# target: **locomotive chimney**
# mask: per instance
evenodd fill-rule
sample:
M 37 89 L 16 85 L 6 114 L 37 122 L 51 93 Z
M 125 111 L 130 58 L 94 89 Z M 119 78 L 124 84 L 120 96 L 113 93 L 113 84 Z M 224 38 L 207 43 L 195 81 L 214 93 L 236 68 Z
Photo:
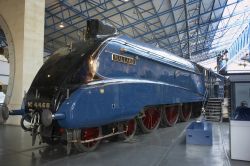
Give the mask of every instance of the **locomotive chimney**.
M 117 29 L 106 23 L 104 23 L 100 21 L 97 19 L 92 19 L 87 21 L 87 28 L 85 34 L 85 39 L 90 39 L 107 37 L 112 36 L 117 34 Z

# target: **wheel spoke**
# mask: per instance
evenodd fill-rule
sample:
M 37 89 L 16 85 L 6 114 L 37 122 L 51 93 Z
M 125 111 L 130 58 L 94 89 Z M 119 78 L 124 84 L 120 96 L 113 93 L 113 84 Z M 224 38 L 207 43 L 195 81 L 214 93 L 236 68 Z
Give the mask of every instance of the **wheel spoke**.
M 86 128 L 78 130 L 76 130 L 75 137 L 75 139 L 82 141 L 86 141 L 90 140 L 95 139 L 101 136 L 101 127 L 95 127 L 91 128 Z M 80 143 L 80 142 L 75 143 L 76 146 L 79 151 L 89 151 L 93 150 L 97 147 L 100 142 L 100 140 L 95 140 L 93 141 L 84 143 Z
M 163 107 L 162 125 L 164 127 L 168 126 L 172 126 L 177 122 L 179 115 L 179 110 L 180 106 L 179 105 L 176 105 L 172 106 L 167 106 Z
M 185 122 L 189 120 L 191 116 L 192 112 L 192 104 L 184 104 L 182 107 L 181 116 L 180 117 L 181 121 L 184 121 Z
M 136 121 L 135 119 L 132 119 L 123 124 L 123 131 L 126 131 L 122 134 L 120 135 L 126 140 L 130 140 L 135 135 L 137 126 Z
M 160 111 L 156 108 L 154 107 L 150 107 L 152 108 L 146 108 L 144 112 L 144 117 L 140 119 L 138 119 L 139 124 L 143 131 L 147 133 L 152 131 L 158 127 L 160 121 L 161 115 Z

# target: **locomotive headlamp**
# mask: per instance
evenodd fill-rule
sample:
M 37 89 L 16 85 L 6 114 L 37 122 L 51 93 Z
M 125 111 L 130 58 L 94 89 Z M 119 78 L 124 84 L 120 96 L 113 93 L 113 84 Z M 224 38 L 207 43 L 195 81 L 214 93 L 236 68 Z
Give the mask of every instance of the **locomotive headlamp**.
M 45 108 L 42 112 L 41 119 L 42 124 L 46 127 L 50 126 L 52 124 L 52 120 L 61 120 L 65 118 L 65 115 L 64 114 L 60 114 L 56 113 L 57 114 L 52 114 L 52 112 L 50 110 L 46 109 Z

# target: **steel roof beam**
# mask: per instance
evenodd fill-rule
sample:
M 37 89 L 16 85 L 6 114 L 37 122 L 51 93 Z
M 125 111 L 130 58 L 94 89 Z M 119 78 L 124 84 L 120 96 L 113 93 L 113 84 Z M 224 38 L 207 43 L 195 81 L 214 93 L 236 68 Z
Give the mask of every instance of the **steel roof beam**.
M 129 28 L 138 24 L 143 23 L 143 21 L 139 20 L 138 20 L 134 23 L 132 23 L 129 25 L 123 26 L 125 27 L 118 28 L 118 30 L 121 30 Z M 111 8 L 108 10 L 106 10 L 102 12 L 100 12 L 94 15 L 87 19 L 89 19 L 93 18 L 99 15 L 109 11 L 116 8 L 117 7 L 121 6 L 125 4 L 120 4 L 122 5 L 117 5 L 116 7 L 112 8 Z M 183 7 L 185 5 L 181 5 L 179 6 L 174 9 L 172 9 L 159 13 L 159 16 L 169 13 L 174 10 L 177 10 Z M 123 12 L 133 9 L 135 7 L 139 7 L 139 6 L 150 2 L 150 0 L 148 1 L 146 1 L 142 3 L 136 5 L 136 6 L 122 10 L 120 11 Z M 149 20 L 149 17 L 145 18 L 146 22 L 147 21 L 156 17 L 157 17 L 156 15 L 152 15 L 152 17 L 151 15 Z M 192 4 L 196 2 L 198 0 L 194 0 L 190 2 L 187 4 Z M 83 21 L 84 20 L 80 20 L 80 21 L 74 23 L 71 25 L 75 25 Z M 106 18 L 114 17 L 112 16 L 118 15 L 116 12 L 115 14 L 111 15 L 108 17 Z M 81 17 L 79 16 L 83 13 L 79 13 L 81 14 L 79 15 L 76 14 L 76 16 Z M 70 27 L 66 27 L 64 29 L 68 28 Z M 71 31 L 69 33 L 73 32 L 75 31 Z M 101 5 L 99 5 L 95 7 L 97 7 Z M 151 25 L 154 25 L 152 24 L 148 23 Z M 94 8 L 94 7 L 92 8 L 93 10 Z M 76 6 L 75 4 L 74 6 Z M 56 22 L 55 24 L 57 24 Z M 132 24 L 136 24 L 134 25 Z M 174 25 L 173 23 L 172 25 Z M 83 28 L 82 26 L 81 28 Z
M 134 9 L 138 12 L 137 13 L 142 20 L 144 20 L 144 18 L 140 12 L 137 8 Z M 152 30 L 146 21 L 144 23 L 148 30 L 151 31 L 152 31 Z M 152 32 L 152 36 L 154 36 L 154 37 L 157 41 L 158 45 L 159 43 L 159 42 L 153 33 Z M 132 0 L 131 2 L 135 7 L 135 4 Z
M 118 24 L 117 23 L 111 20 L 109 18 L 113 16 L 118 15 L 117 13 L 112 15 L 108 17 L 104 16 L 103 13 L 109 11 L 107 10 L 103 12 L 96 12 L 98 13 L 94 16 L 98 15 L 102 15 L 106 18 L 104 19 L 108 19 L 111 21 L 109 22 L 113 22 L 114 24 Z M 80 14 L 78 10 L 78 12 L 75 10 L 73 11 L 78 14 L 75 15 L 79 15 L 80 18 L 81 16 L 81 12 Z M 68 34 L 75 32 L 74 31 L 74 30 L 72 31 L 65 33 Z M 82 21 L 83 20 L 76 22 L 73 24 L 71 25 L 74 25 Z M 150 1 L 146 1 L 146 2 L 140 4 L 144 4 L 149 2 Z M 135 7 L 131 7 L 131 8 L 125 10 L 129 10 L 134 8 Z M 66 27 L 63 29 L 70 28 L 70 25 L 69 27 Z M 118 6 L 115 7 L 111 9 L 114 9 Z M 59 36 L 58 37 L 58 38 L 62 36 L 63 35 Z M 71 7 L 69 5 L 66 6 Z M 66 5 L 65 2 L 64 5 Z M 90 17 L 95 17 L 93 16 L 92 16 Z M 82 28 L 84 27 L 83 25 Z M 122 14 L 122 11 L 121 12 Z
M 135 37 L 135 32 L 134 34 L 135 30 L 137 34 L 141 34 L 140 33 L 135 26 L 134 28 L 133 26 L 132 30 Z M 118 8 L 114 9 L 119 13 L 120 13 L 121 18 L 122 20 L 122 16 L 123 14 L 121 12 Z M 126 21 L 130 24 L 130 21 L 125 17 L 123 18 L 127 20 Z M 115 6 L 113 3 L 113 2 L 110 3 L 114 6 Z M 144 41 L 146 40 L 144 39 L 143 39 Z M 131 36 L 130 34 L 129 36 Z M 133 3 L 133 5 L 134 5 L 134 4 Z M 138 10 L 137 9 L 137 11 L 138 11 Z M 124 25 L 124 24 L 123 23 L 123 25 Z
M 233 17 L 236 6 L 238 5 L 238 3 L 235 5 L 235 7 L 234 7 L 233 12 L 231 13 L 229 17 L 229 20 L 230 18 Z M 220 46 L 216 46 L 216 47 L 212 48 L 212 42 L 210 43 L 210 46 L 208 47 L 210 50 L 212 50 L 218 47 L 221 47 L 221 45 Z M 222 13 L 221 16 L 223 15 L 225 8 L 224 8 Z M 222 36 L 219 37 L 217 38 L 216 39 L 218 39 L 221 38 Z M 218 27 L 219 24 L 217 26 Z M 213 40 L 215 40 L 214 38 Z M 215 36 L 215 33 L 214 33 Z M 227 2 L 226 2 L 227 3 Z M 245 12 L 245 11 L 244 11 Z M 217 29 L 217 28 L 216 28 Z M 211 49 L 212 48 L 212 49 Z
M 206 22 L 204 22 L 198 26 L 194 26 L 190 28 L 187 30 L 187 29 L 180 31 L 179 30 L 179 34 L 186 33 L 188 31 L 196 30 L 197 27 L 201 27 L 200 28 L 210 24 L 213 23 L 227 19 L 231 17 L 233 17 L 244 13 L 245 11 L 243 12 L 235 13 L 232 15 L 225 16 L 221 18 L 214 20 Z M 164 39 L 172 37 L 176 35 L 178 35 L 178 33 L 172 33 L 174 34 L 170 34 L 166 36 L 159 37 L 158 39 Z M 216 30 L 216 29 L 212 31 L 211 32 L 217 31 Z M 250 9 L 247 10 L 250 11 Z M 206 34 L 204 33 L 203 33 L 201 34 Z M 238 24 L 237 22 L 236 24 Z
M 105 1 L 103 2 L 105 3 L 100 3 L 100 4 L 93 6 L 95 7 L 90 8 L 87 10 L 83 11 L 80 13 L 73 16 L 72 16 L 74 20 L 75 18 L 73 17 L 81 17 L 81 15 L 82 15 L 86 12 L 88 12 L 92 10 L 96 10 L 94 9 L 104 5 L 105 4 L 110 2 L 111 4 L 112 0 L 107 0 Z M 91 16 L 92 17 L 88 17 L 88 19 L 90 19 L 94 18 L 99 15 L 102 14 L 103 14 L 110 11 L 111 10 L 113 10 L 119 7 L 124 5 L 124 3 L 119 4 L 121 5 L 115 5 L 114 7 L 107 9 L 109 10 L 105 10 L 102 12 L 100 12 L 96 14 Z M 134 8 L 134 6 L 133 7 L 127 8 L 121 11 L 122 12 L 124 12 L 130 10 Z M 144 2 L 137 5 L 135 7 L 137 7 L 141 5 L 143 5 L 149 2 L 150 1 L 144 1 Z M 81 5 L 82 1 L 81 3 L 76 3 L 78 4 L 72 5 L 73 6 L 67 5 L 70 6 L 72 8 L 74 8 L 74 6 Z M 107 18 L 117 15 L 117 13 L 111 15 Z M 78 22 L 76 22 L 72 25 L 74 25 L 80 22 L 79 20 Z M 55 24 L 59 23 L 61 22 L 58 22 Z M 65 4 L 65 2 L 62 3 Z M 59 11 L 58 15 L 60 13 Z M 67 10 L 66 8 L 65 10 Z M 68 17 L 67 19 L 69 19 Z
M 58 4 L 60 7 L 59 1 L 51 5 L 46 7 L 46 8 L 50 10 L 54 10 L 54 9 L 58 8 Z M 45 18 L 46 18 L 46 17 L 45 16 Z
M 80 5 L 84 2 L 86 1 L 84 0 L 78 0 L 78 3 L 76 3 L 73 5 L 71 6 L 76 6 Z M 53 13 L 52 17 L 53 16 L 59 14 L 62 12 L 66 11 L 67 9 L 68 8 L 64 9 L 61 11 L 57 11 L 59 12 Z M 113 1 L 111 0 L 105 0 L 104 2 L 99 4 L 100 6 L 103 5 L 108 2 Z M 60 3 L 65 1 L 64 0 L 57 0 L 59 1 L 58 4 L 62 4 Z M 87 11 L 94 9 L 95 8 L 91 8 Z M 48 17 L 44 18 L 46 19 L 50 18 Z M 48 8 L 51 6 L 47 7 Z
M 94 17 L 100 15 L 104 15 L 102 14 L 108 11 L 108 10 L 104 10 L 104 12 L 96 12 L 98 13 L 90 17 L 86 17 L 86 16 L 82 14 L 85 12 L 81 12 L 76 9 L 75 10 L 72 6 L 68 5 L 64 2 L 62 2 L 62 6 L 63 5 L 70 9 L 75 13 L 75 16 L 82 17 L 84 16 L 83 20 L 82 20 L 79 21 L 72 24 L 71 25 L 71 26 L 68 26 L 64 27 L 64 30 L 70 28 L 73 25 L 75 25 L 81 22 L 84 22 L 82 21 L 87 19 L 85 18 L 89 19 L 94 18 Z M 92 9 L 94 9 L 94 11 L 97 7 L 101 6 L 100 4 L 96 5 L 95 6 L 95 7 L 90 8 L 88 11 Z M 120 6 L 124 5 L 123 4 L 121 5 L 116 6 L 111 9 L 108 9 L 111 10 L 116 9 L 116 7 Z M 65 34 L 69 34 L 74 32 L 74 30 L 69 31 L 71 32 L 69 32 Z M 85 27 L 83 26 L 79 27 L 81 28 Z M 145 2 L 141 4 L 147 3 L 148 2 Z M 102 3 L 102 5 L 105 4 L 106 3 Z M 114 15 L 118 15 L 116 14 L 118 13 L 114 14 Z M 60 37 L 62 36 L 58 36 L 58 38 Z M 129 8 L 131 9 L 134 7 Z M 116 24 L 115 21 L 114 23 Z M 109 17 L 111 17 L 110 15 Z M 65 20 L 67 20 L 66 18 Z M 50 35 L 49 33 L 48 35 Z
M 78 6 L 78 5 L 82 6 L 80 5 L 84 2 L 83 1 L 79 1 L 79 2 L 73 5 L 65 5 L 65 2 L 64 1 L 60 1 L 60 5 L 66 6 L 64 7 L 66 8 L 58 12 L 51 15 L 52 16 L 59 14 L 62 12 L 63 12 L 69 9 L 73 9 L 74 11 L 73 7 L 74 9 L 74 6 Z M 96 8 L 94 7 L 90 8 L 88 10 L 82 11 L 81 12 L 79 16 L 79 14 L 76 14 L 73 16 L 67 18 L 63 21 L 73 20 L 80 17 L 81 14 L 81 18 L 83 16 L 87 18 L 89 18 L 83 14 L 86 12 L 87 14 L 90 10 L 94 10 Z M 110 2 L 113 0 L 106 0 L 108 1 L 104 1 L 104 3 L 101 3 L 96 6 L 97 7 L 102 5 L 108 2 Z M 55 22 L 55 24 L 59 24 L 61 22 L 59 21 L 60 22 Z M 70 25 L 76 25 L 76 23 L 72 24 Z M 47 20 L 50 17 L 46 17 Z M 64 27 L 67 28 L 68 28 L 68 26 Z M 54 25 L 49 25 L 52 26 Z M 77 23 L 79 23 L 78 21 Z
M 190 37 L 190 40 L 195 39 L 201 37 L 203 37 L 207 34 L 217 32 L 223 31 L 227 29 L 228 29 L 242 25 L 242 23 L 241 23 L 235 22 L 237 23 L 232 24 L 229 26 L 218 29 L 214 29 L 207 32 L 202 33 L 197 36 L 194 36 Z M 178 44 L 180 43 L 176 42 L 172 42 L 174 43 L 169 43 L 171 44 L 166 46 L 173 47 L 174 47 Z M 181 40 L 181 44 L 185 43 L 186 41 L 187 40 L 183 40 L 182 42 Z M 248 20 L 245 21 L 248 22 L 250 21 L 250 19 Z M 215 39 L 217 39 L 216 37 Z
M 196 36 L 197 40 L 196 38 L 196 46 L 197 44 L 199 40 L 198 41 L 199 37 L 200 24 L 202 17 L 200 16 L 201 12 L 201 5 L 203 5 L 202 0 L 200 0 L 199 5 L 199 9 L 198 16 L 199 14 L 198 21 L 198 26 L 196 30 L 197 35 Z M 197 45 L 195 49 L 196 51 L 197 49 Z
M 160 16 L 170 13 L 176 10 L 182 9 L 184 6 L 184 4 L 181 5 L 177 6 L 176 6 L 168 10 L 158 13 L 158 15 L 153 15 L 146 18 L 144 19 L 147 21 L 148 21 L 157 17 Z M 140 20 L 137 22 L 133 23 L 133 26 L 139 24 L 143 22 L 144 21 Z M 199 0 L 193 0 L 189 2 L 187 3 L 189 4 L 193 4 L 197 2 Z M 128 26 L 131 26 L 129 25 L 124 27 L 123 27 L 119 30 L 122 30 L 128 28 Z M 173 23 L 172 26 L 174 25 Z
M 101 15 L 102 17 L 107 20 L 111 23 L 115 24 L 119 24 L 111 20 L 102 14 Z M 140 34 L 137 27 L 134 27 L 134 30 L 139 34 Z M 93 5 L 95 4 L 92 4 L 90 0 L 88 2 L 88 3 Z M 144 41 L 146 38 L 143 38 Z M 110 4 L 115 5 L 113 3 Z M 95 10 L 98 12 L 96 8 Z M 120 11 L 117 9 L 116 9 L 116 10 Z M 129 22 L 128 19 L 127 21 Z
M 212 5 L 212 11 L 210 12 L 209 19 L 210 21 L 212 19 L 212 15 L 214 11 L 213 10 L 215 6 L 215 1 L 217 0 L 213 0 Z M 209 30 L 209 26 L 211 25 L 213 29 L 213 25 L 211 24 L 210 23 L 207 27 L 205 32 L 207 32 Z M 204 44 L 204 48 L 205 46 L 205 44 L 207 39 L 207 35 L 206 34 L 204 42 L 203 41 Z M 220 17 L 218 18 L 221 18 L 223 14 L 223 12 L 222 12 Z M 218 24 L 215 29 L 217 29 L 217 28 L 219 24 L 218 22 Z M 224 12 L 225 7 L 223 10 Z M 214 34 L 213 33 L 213 35 L 214 35 Z
M 66 25 L 71 26 L 72 23 L 72 20 L 70 20 L 70 22 L 66 20 L 65 22 L 65 19 L 60 17 L 56 15 L 51 17 L 53 18 L 51 19 L 56 18 L 59 20 L 61 20 L 60 23 L 62 22 L 68 24 Z M 54 27 L 56 24 L 53 20 L 53 24 L 45 26 L 45 28 L 49 28 L 53 25 Z M 50 11 L 45 8 L 45 12 L 50 15 L 52 14 Z M 74 26 L 72 26 L 74 28 L 79 30 L 78 27 Z
M 55 33 L 56 33 L 60 32 L 59 33 L 64 35 L 64 33 L 60 31 L 58 31 L 55 27 L 55 23 L 54 25 L 53 23 L 54 27 L 55 28 L 51 28 L 47 26 L 44 27 L 47 28 L 48 28 L 53 30 L 54 31 L 48 34 L 45 34 L 45 36 L 47 36 L 51 35 Z M 64 19 L 57 16 L 53 16 L 53 18 L 56 17 L 58 19 L 62 20 Z M 68 35 L 68 37 L 72 39 L 73 40 L 78 40 L 76 39 L 75 38 Z M 78 28 L 74 26 L 71 26 L 76 30 L 78 30 Z M 45 9 L 45 11 L 49 14 L 51 13 Z M 67 24 L 70 25 L 70 23 L 63 21 Z
M 182 13 L 180 15 L 178 19 L 179 20 L 176 20 L 174 15 L 174 11 L 172 9 L 171 16 L 172 14 L 172 18 L 175 22 L 179 21 L 180 17 L 181 17 Z M 181 40 L 180 39 L 178 30 L 177 25 L 176 23 L 175 25 L 175 29 L 178 34 L 177 36 L 178 38 L 179 44 Z M 169 0 L 169 3 L 171 7 L 171 9 L 175 8 L 175 7 L 178 2 L 178 0 L 176 2 L 173 7 L 173 4 L 172 6 L 171 0 Z M 183 50 L 181 46 L 182 45 L 179 45 L 181 51 L 182 57 L 183 55 Z M 185 7 L 184 4 L 183 6 Z M 166 28 L 161 28 L 164 29 Z
M 236 8 L 238 4 L 236 4 L 231 14 L 230 15 L 229 21 L 227 22 L 227 26 L 229 22 L 231 18 L 232 18 Z M 244 12 L 245 12 L 245 11 L 244 10 Z M 229 30 L 229 29 L 228 28 L 228 30 Z
M 159 14 L 158 16 L 158 11 L 156 11 L 156 8 L 153 2 L 152 0 L 151 3 L 153 7 L 153 9 L 155 13 L 158 17 L 158 20 L 162 28 L 163 25 L 162 20 L 161 21 Z M 164 0 L 162 0 L 161 4 L 159 8 L 160 9 L 162 7 Z M 166 37 L 167 33 L 165 29 L 164 28 L 163 31 Z M 171 49 L 173 52 L 173 48 L 171 45 Z M 167 39 L 168 41 L 168 43 L 170 43 L 169 39 Z
M 185 19 L 180 21 L 174 23 L 174 24 L 167 25 L 162 27 L 158 29 L 153 30 L 153 32 L 158 31 L 163 28 L 168 28 L 176 24 L 182 23 L 186 21 Z M 214 9 L 214 11 L 222 9 L 228 6 L 230 6 L 237 3 L 239 0 L 236 2 L 234 2 L 230 4 L 227 4 L 225 5 Z M 194 16 L 192 17 L 191 17 L 187 20 L 191 20 L 200 17 L 198 16 Z M 205 15 L 211 12 L 211 10 L 206 12 L 205 12 L 200 15 L 201 16 Z M 221 20 L 218 19 L 216 20 L 211 21 L 211 23 L 216 22 Z M 163 15 L 161 14 L 166 12 L 164 12 L 158 14 L 161 15 Z M 147 18 L 144 20 L 148 20 L 150 18 Z M 143 34 L 146 35 L 150 33 L 148 33 Z M 142 36 L 138 36 L 135 38 L 137 38 Z M 182 5 L 181 5 L 179 6 L 184 6 Z M 125 27 L 121 28 L 124 29 L 124 28 Z
M 185 4 L 184 9 L 185 13 L 185 17 L 186 23 L 185 21 L 186 27 L 186 29 L 189 29 L 188 22 L 188 17 L 187 8 L 187 4 L 186 0 L 184 0 L 184 6 Z M 189 31 L 186 32 L 187 36 L 187 49 L 189 57 L 188 57 L 190 60 L 190 52 L 189 37 Z M 184 47 L 185 49 L 185 46 Z

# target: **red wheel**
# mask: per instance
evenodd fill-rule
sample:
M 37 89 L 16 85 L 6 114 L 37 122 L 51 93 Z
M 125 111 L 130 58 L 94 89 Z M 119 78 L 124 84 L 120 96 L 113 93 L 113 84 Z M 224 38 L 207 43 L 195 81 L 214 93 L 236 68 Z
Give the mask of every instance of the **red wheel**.
M 180 107 L 179 105 L 175 105 L 173 106 L 167 106 L 163 107 L 162 114 L 162 124 L 164 127 L 167 126 L 171 126 L 175 125 L 179 117 L 179 113 Z
M 190 104 L 186 103 L 188 104 L 183 104 L 182 109 L 180 112 L 180 120 L 184 122 L 188 121 L 190 119 L 192 112 L 192 104 Z
M 135 119 L 132 119 L 128 121 L 124 124 L 123 125 L 123 131 L 127 131 L 125 132 L 121 135 L 125 140 L 129 140 L 130 139 L 135 135 L 137 126 L 136 121 Z
M 75 143 L 76 148 L 80 151 L 89 151 L 93 150 L 97 147 L 100 142 L 100 140 L 95 140 L 92 139 L 95 139 L 101 136 L 101 132 L 102 132 L 100 127 L 92 127 L 94 128 L 89 128 L 77 130 L 75 131 L 74 136 L 76 140 L 78 140 L 80 141 Z M 82 141 L 88 141 L 84 143 L 79 142 Z M 94 140 L 93 141 L 92 141 L 90 140 Z
M 161 117 L 161 113 L 159 109 L 154 107 L 150 107 L 152 108 L 145 108 L 144 112 L 144 116 L 143 117 L 138 119 L 138 123 L 140 127 L 144 133 L 148 133 L 151 132 L 159 126 L 160 121 Z

